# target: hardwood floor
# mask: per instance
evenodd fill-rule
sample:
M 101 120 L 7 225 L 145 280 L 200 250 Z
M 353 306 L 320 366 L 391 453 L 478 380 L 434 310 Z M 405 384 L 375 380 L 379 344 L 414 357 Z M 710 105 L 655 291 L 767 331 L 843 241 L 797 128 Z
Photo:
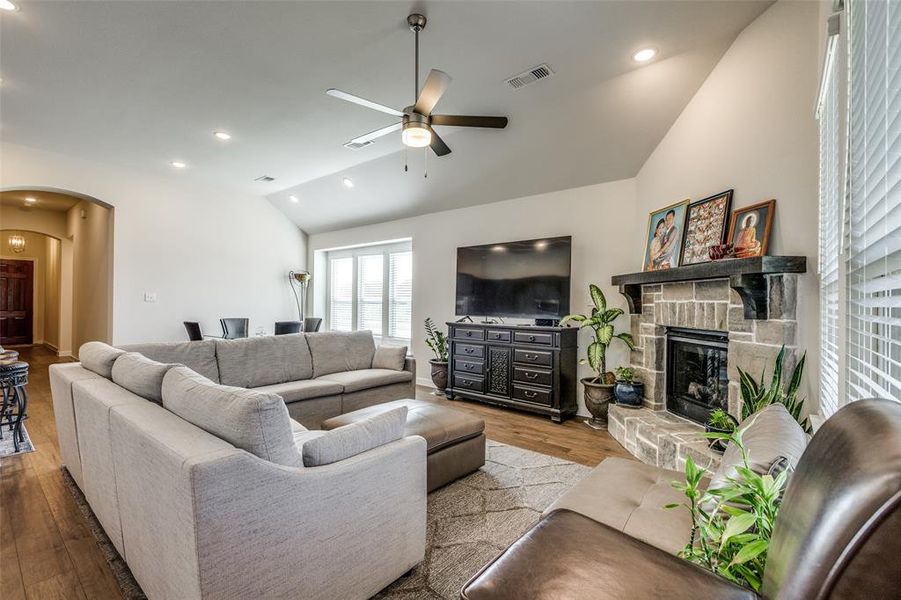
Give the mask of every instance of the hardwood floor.
M 108 566 L 62 477 L 48 375 L 48 365 L 65 361 L 42 347 L 20 349 L 21 359 L 30 363 L 29 399 L 27 429 L 37 451 L 28 454 L 0 459 L 0 595 L 4 600 L 69 598 L 88 599 L 120 598 L 118 587 Z M 486 423 L 486 435 L 494 440 L 592 466 L 609 456 L 631 456 L 605 432 L 596 431 L 574 419 L 558 426 L 545 417 L 511 411 L 466 401 L 454 401 L 450 406 L 482 416 Z M 443 397 L 433 396 L 428 388 L 421 387 L 416 391 L 419 399 L 447 403 Z

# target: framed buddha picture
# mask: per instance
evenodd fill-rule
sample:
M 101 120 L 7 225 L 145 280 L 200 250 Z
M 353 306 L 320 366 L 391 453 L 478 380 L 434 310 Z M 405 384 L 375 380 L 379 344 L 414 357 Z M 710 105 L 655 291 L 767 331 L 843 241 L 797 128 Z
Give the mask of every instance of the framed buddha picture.
M 735 210 L 731 217 L 728 236 L 729 243 L 733 245 L 736 258 L 742 258 L 766 255 L 776 204 L 776 200 L 769 200 L 751 206 Z

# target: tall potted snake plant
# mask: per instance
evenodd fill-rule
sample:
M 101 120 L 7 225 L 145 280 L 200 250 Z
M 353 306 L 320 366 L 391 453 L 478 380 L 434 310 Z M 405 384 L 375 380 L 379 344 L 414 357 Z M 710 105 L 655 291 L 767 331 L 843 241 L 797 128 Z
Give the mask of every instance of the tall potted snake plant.
M 614 339 L 619 339 L 631 349 L 635 347 L 631 333 L 616 333 L 613 321 L 625 312 L 619 308 L 608 308 L 605 296 L 597 285 L 589 284 L 589 290 L 593 306 L 590 315 L 573 314 L 567 315 L 559 323 L 563 325 L 571 321 L 579 324 L 580 328 L 590 327 L 594 334 L 594 338 L 587 348 L 587 357 L 580 360 L 580 364 L 588 364 L 594 372 L 594 376 L 581 379 L 584 389 L 585 404 L 592 417 L 586 424 L 596 429 L 606 429 L 609 404 L 614 398 L 615 375 L 607 369 L 606 355 L 608 349 Z
M 432 319 L 429 317 L 425 319 L 426 341 L 427 346 L 431 349 L 436 358 L 430 360 L 431 370 L 431 378 L 437 389 L 433 394 L 438 395 L 444 395 L 448 382 L 448 360 L 447 339 L 445 333 L 436 327 Z

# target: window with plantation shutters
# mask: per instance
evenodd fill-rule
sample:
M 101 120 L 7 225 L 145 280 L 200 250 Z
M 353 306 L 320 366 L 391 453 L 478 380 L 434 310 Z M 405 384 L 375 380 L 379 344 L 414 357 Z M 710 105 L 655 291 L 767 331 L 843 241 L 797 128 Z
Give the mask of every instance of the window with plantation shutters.
M 849 7 L 849 120 L 847 262 L 847 399 L 851 401 L 876 396 L 901 400 L 901 42 L 901 3 L 890 0 L 853 0 Z
M 404 241 L 327 251 L 328 289 L 326 328 L 330 330 L 350 331 L 369 330 L 382 343 L 409 345 L 411 334 L 412 290 L 412 251 L 410 241 Z

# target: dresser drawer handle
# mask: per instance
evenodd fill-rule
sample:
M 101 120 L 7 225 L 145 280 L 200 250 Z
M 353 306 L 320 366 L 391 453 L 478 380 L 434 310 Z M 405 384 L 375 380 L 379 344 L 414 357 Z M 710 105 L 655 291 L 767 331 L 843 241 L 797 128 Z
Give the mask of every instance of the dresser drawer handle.
M 501 338 L 501 334 L 499 333 L 493 333 L 494 339 L 499 339 Z
M 462 385 L 465 387 L 469 387 L 472 383 L 471 381 L 467 380 L 461 380 Z
M 471 370 L 474 368 L 474 365 L 469 363 L 466 363 L 462 366 L 464 366 L 464 369 Z
M 535 342 L 535 336 L 533 335 L 529 335 L 528 337 L 529 341 Z
M 466 334 L 467 337 L 471 337 L 472 333 L 472 331 L 468 331 L 467 329 Z
M 539 355 L 533 354 L 528 354 L 529 353 L 525 354 L 525 356 L 526 359 L 532 361 L 537 360 L 538 356 Z
M 464 348 L 464 352 L 468 354 L 472 354 L 474 351 L 474 349 L 472 348 Z
M 537 396 L 537 392 L 531 392 L 527 390 L 523 390 L 525 397 L 530 398 L 534 398 Z
M 524 372 L 524 375 L 527 379 L 534 380 L 538 378 L 538 373 Z

